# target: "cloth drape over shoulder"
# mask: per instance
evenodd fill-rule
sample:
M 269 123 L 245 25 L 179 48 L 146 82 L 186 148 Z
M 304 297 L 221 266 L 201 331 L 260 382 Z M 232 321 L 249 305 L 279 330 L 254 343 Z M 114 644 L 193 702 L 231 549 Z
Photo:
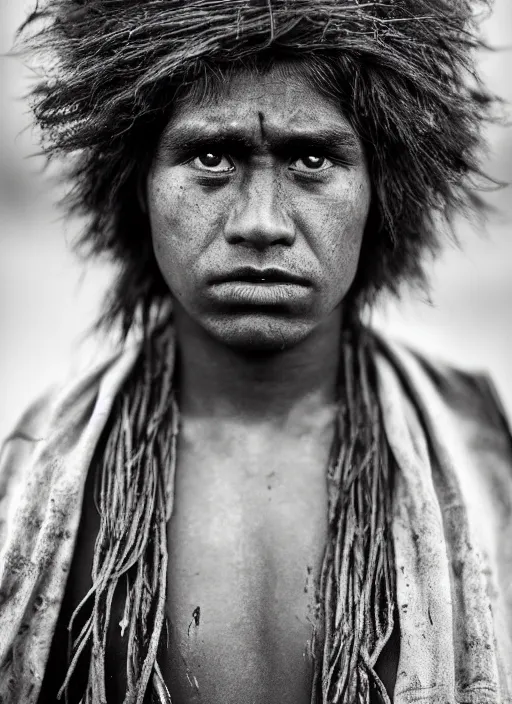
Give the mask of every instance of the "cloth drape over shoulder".
M 400 635 L 400 656 L 394 698 L 395 704 L 512 704 L 512 440 L 502 411 L 487 377 L 466 374 L 422 359 L 405 348 L 376 337 L 377 390 L 388 441 L 399 468 L 395 482 L 393 525 Z M 26 413 L 4 446 L 0 476 L 0 698 L 2 704 L 36 704 L 39 693 L 72 559 L 81 514 L 84 486 L 92 457 L 116 397 L 139 355 L 140 347 L 132 345 L 57 394 L 44 397 Z

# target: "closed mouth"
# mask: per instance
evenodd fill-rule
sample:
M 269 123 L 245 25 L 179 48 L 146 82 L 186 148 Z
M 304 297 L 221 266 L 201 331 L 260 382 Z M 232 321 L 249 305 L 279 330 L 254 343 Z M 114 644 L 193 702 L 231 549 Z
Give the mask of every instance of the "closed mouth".
M 310 286 L 311 284 L 307 279 L 282 269 L 273 267 L 260 269 L 253 267 L 243 267 L 228 272 L 224 275 L 215 278 L 212 283 L 242 282 L 246 283 L 267 285 L 271 284 L 276 285 L 282 285 L 291 284 L 303 286 Z

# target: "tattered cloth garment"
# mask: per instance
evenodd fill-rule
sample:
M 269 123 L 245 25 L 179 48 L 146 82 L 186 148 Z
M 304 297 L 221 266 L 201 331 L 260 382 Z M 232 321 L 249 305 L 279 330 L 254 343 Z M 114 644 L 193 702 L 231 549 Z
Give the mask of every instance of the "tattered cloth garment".
M 400 656 L 393 700 L 396 704 L 512 704 L 512 445 L 504 417 L 485 377 L 467 375 L 421 359 L 409 351 L 371 334 L 373 362 L 376 372 L 376 391 L 387 441 L 397 466 L 391 523 L 400 632 Z M 141 345 L 132 345 L 54 397 L 42 399 L 23 417 L 5 450 L 0 478 L 2 552 L 0 566 L 0 703 L 36 704 L 67 580 L 81 514 L 84 485 L 97 444 L 115 402 L 141 354 Z M 143 680 L 165 699 L 165 690 L 155 659 L 143 662 Z M 172 481 L 163 486 L 160 515 L 164 526 L 172 500 Z M 158 602 L 155 618 L 164 613 L 165 580 L 160 584 L 153 573 Z M 156 549 L 166 566 L 165 543 L 156 541 Z

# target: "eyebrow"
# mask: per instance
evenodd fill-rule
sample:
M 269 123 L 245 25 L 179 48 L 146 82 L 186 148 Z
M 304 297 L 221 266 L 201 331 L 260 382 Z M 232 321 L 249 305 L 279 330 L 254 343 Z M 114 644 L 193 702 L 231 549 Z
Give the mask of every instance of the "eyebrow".
M 252 133 L 243 128 L 225 127 L 221 125 L 209 127 L 182 124 L 168 129 L 164 135 L 162 142 L 164 148 L 178 154 L 194 152 L 203 148 L 215 146 L 245 152 L 252 152 L 261 147 L 261 140 Z M 335 126 L 326 126 L 311 130 L 303 130 L 279 131 L 265 129 L 266 134 L 265 141 L 275 153 L 289 152 L 306 148 L 318 149 L 323 151 L 341 149 L 354 157 L 360 156 L 362 152 L 361 144 L 355 134 L 347 128 Z

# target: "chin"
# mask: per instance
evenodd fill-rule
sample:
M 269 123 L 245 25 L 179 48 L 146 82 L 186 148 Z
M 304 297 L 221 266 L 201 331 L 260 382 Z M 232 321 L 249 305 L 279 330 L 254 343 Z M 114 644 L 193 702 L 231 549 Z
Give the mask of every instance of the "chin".
M 222 326 L 217 326 L 209 331 L 217 340 L 234 350 L 248 354 L 273 354 L 285 351 L 301 343 L 308 335 L 310 331 L 306 325 L 285 321 L 281 318 L 273 318 L 266 316 L 248 316 L 248 318 L 224 320 Z

